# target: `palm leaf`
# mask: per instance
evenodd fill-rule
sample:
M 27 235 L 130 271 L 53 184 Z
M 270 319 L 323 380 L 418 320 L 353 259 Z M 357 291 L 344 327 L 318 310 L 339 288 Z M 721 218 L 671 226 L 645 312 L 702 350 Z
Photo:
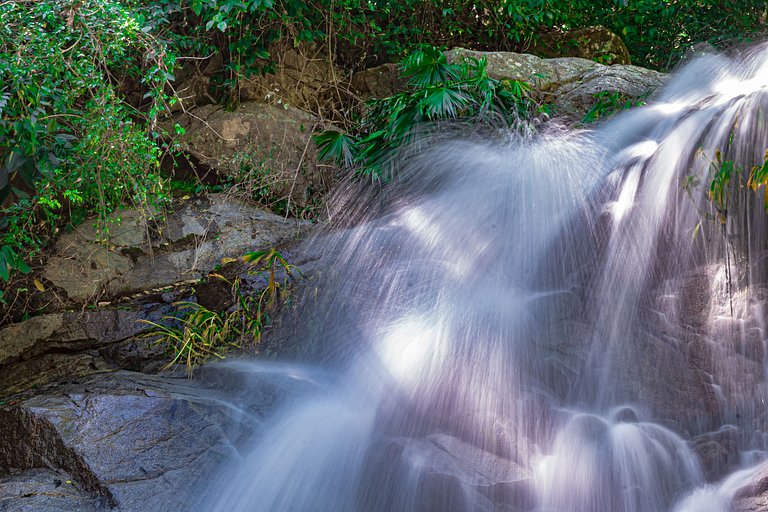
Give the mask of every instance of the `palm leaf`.
M 320 160 L 331 161 L 348 167 L 352 167 L 358 152 L 357 144 L 357 140 L 345 133 L 332 130 L 326 130 L 314 136 L 314 141 L 318 148 L 318 157 Z
M 450 87 L 435 87 L 428 90 L 424 98 L 420 103 L 420 107 L 427 118 L 432 119 L 457 118 L 462 108 L 463 108 L 471 102 L 471 98 L 459 89 Z

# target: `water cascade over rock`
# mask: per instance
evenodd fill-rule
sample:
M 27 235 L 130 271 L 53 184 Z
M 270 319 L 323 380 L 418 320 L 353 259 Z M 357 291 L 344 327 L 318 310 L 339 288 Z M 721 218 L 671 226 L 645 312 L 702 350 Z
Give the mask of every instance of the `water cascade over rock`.
M 471 512 L 512 511 L 595 512 L 726 511 L 766 449 L 765 301 L 768 297 L 766 221 L 762 195 L 745 188 L 751 167 L 763 164 L 768 141 L 768 53 L 761 49 L 736 61 L 711 55 L 688 64 L 649 105 L 620 115 L 594 131 L 551 130 L 535 136 L 510 134 L 502 140 L 442 140 L 407 158 L 384 198 L 358 201 L 355 226 L 329 230 L 310 244 L 326 269 L 302 302 L 301 338 L 322 349 L 318 359 L 337 376 L 329 386 L 298 396 L 269 422 L 210 488 L 199 510 L 222 512 Z

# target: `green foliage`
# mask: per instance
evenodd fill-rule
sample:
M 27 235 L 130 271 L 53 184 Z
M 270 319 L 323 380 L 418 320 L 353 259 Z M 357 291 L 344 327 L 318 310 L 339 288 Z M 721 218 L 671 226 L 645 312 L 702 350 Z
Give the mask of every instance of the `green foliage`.
M 387 161 L 394 151 L 410 142 L 417 131 L 439 126 L 444 121 L 462 119 L 475 121 L 486 119 L 490 115 L 499 115 L 512 122 L 530 106 L 527 100 L 528 85 L 523 82 L 490 78 L 486 71 L 486 60 L 469 58 L 449 63 L 444 53 L 435 47 L 425 46 L 411 53 L 401 64 L 402 73 L 411 87 L 409 91 L 368 102 L 359 130 L 355 133 L 323 132 L 314 137 L 321 157 L 354 168 L 357 172 L 379 178 L 385 177 Z
M 718 220 L 724 225 L 727 221 L 729 210 L 732 204 L 733 187 L 750 191 L 757 192 L 762 188 L 763 204 L 764 208 L 768 213 L 768 150 L 764 152 L 763 163 L 752 167 L 748 174 L 739 166 L 731 160 L 724 159 L 720 150 L 716 150 L 714 159 L 710 163 L 711 177 L 707 194 L 717 213 Z
M 604 91 L 594 95 L 595 103 L 585 115 L 581 118 L 581 123 L 587 124 L 604 119 L 620 111 L 627 110 L 637 106 L 641 106 L 646 103 L 641 100 L 627 98 L 626 96 L 618 92 Z
M 731 194 L 730 185 L 732 177 L 739 174 L 740 170 L 735 166 L 733 161 L 729 160 L 723 160 L 720 150 L 716 150 L 715 154 L 715 158 L 710 164 L 713 175 L 708 193 L 709 198 L 713 204 L 718 214 L 718 218 L 722 224 L 726 223 L 729 208 L 731 200 Z
M 612 5 L 605 5 L 609 2 L 581 2 L 586 23 L 602 24 L 621 36 L 629 49 L 635 64 L 660 69 L 667 69 L 676 63 L 693 44 L 703 42 L 721 46 L 744 43 L 753 39 L 758 32 L 765 31 L 764 21 L 767 7 L 765 0 L 739 0 L 731 2 L 722 2 L 718 0 L 633 0 L 629 2 L 617 2 Z
M 164 345 L 171 358 L 165 369 L 183 364 L 190 376 L 194 367 L 213 358 L 224 359 L 226 351 L 257 344 L 268 321 L 267 311 L 273 308 L 284 286 L 277 279 L 277 273 L 280 268 L 290 277 L 295 268 L 275 249 L 253 252 L 244 255 L 239 259 L 250 267 L 249 272 L 264 275 L 267 281 L 266 288 L 255 296 L 243 289 L 240 277 L 230 281 L 220 274 L 210 274 L 210 278 L 223 280 L 230 286 L 235 305 L 226 312 L 213 311 L 195 302 L 180 302 L 176 305 L 181 316 L 171 315 L 163 317 L 163 323 L 140 320 L 153 327 L 144 336 L 160 336 L 156 343 Z
M 174 325 L 165 325 L 147 321 L 142 321 L 154 327 L 150 334 L 161 336 L 158 342 L 165 345 L 172 359 L 164 369 L 168 369 L 179 364 L 184 364 L 190 376 L 195 366 L 212 358 L 222 359 L 224 350 L 240 347 L 237 340 L 246 334 L 240 329 L 241 322 L 245 320 L 248 313 L 239 310 L 226 313 L 219 313 L 208 309 L 193 302 L 184 302 L 174 304 L 182 311 L 189 311 L 180 318 L 172 316 L 165 316 L 164 320 L 174 322 Z
M 344 55 L 336 55 L 345 67 L 354 68 L 399 59 L 422 44 L 444 47 L 523 51 L 529 50 L 550 32 L 559 32 L 596 25 L 605 26 L 625 39 L 636 64 L 665 69 L 676 63 L 692 44 L 702 42 L 722 45 L 747 40 L 756 33 L 764 30 L 765 0 L 738 0 L 726 3 L 716 0 L 552 0 L 407 0 L 316 0 L 308 2 L 293 0 L 191 0 L 192 11 L 199 17 L 199 26 L 225 34 L 225 42 L 218 45 L 233 76 L 269 70 L 269 46 L 276 41 L 315 42 L 328 45 L 330 50 L 343 49 Z M 180 1 L 174 8 L 183 12 L 185 6 L 182 0 L 164 0 L 169 3 Z
M 0 282 L 6 283 L 10 280 L 10 276 L 15 272 L 24 273 L 28 273 L 32 271 L 24 260 L 16 253 L 12 247 L 8 246 L 2 246 L 0 249 Z M 4 290 L 0 287 L 0 304 L 5 304 L 6 300 Z
M 757 191 L 763 186 L 763 204 L 766 211 L 768 214 L 768 148 L 764 154 L 764 161 L 762 165 L 757 165 L 752 168 L 746 185 L 749 190 Z
M 259 301 L 264 302 L 271 308 L 274 304 L 279 294 L 281 286 L 276 277 L 277 271 L 281 268 L 289 277 L 296 268 L 296 267 L 288 263 L 281 253 L 274 248 L 264 251 L 248 252 L 240 258 L 251 267 L 251 272 L 265 273 L 267 278 L 267 286 L 260 296 Z M 256 267 L 255 271 L 252 267 Z
M 176 59 L 164 42 L 153 37 L 140 24 L 141 18 L 130 2 L 85 0 L 41 1 L 34 2 L 0 2 L 0 137 L 0 237 L 3 245 L 29 257 L 36 253 L 70 212 L 96 210 L 102 219 L 124 202 L 145 205 L 163 197 L 163 182 L 158 173 L 159 150 L 150 129 L 170 99 L 165 90 Z M 118 91 L 122 80 L 130 79 L 144 83 L 146 110 L 142 113 L 123 102 Z

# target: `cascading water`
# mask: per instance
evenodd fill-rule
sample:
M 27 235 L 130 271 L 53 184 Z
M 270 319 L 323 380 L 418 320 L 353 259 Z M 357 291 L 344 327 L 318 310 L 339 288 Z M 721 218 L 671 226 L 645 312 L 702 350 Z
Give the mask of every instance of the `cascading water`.
M 736 62 L 722 57 L 701 58 L 685 67 L 650 105 L 621 115 L 594 132 L 554 131 L 534 136 L 510 135 L 506 141 L 448 140 L 409 158 L 385 197 L 360 201 L 356 226 L 331 230 L 309 244 L 324 268 L 302 303 L 302 337 L 325 349 L 320 359 L 338 375 L 332 383 L 293 402 L 267 423 L 240 459 L 229 464 L 200 507 L 207 512 L 483 512 L 487 511 L 626 512 L 724 512 L 749 470 L 736 471 L 719 486 L 707 483 L 762 457 L 768 420 L 764 403 L 766 368 L 764 323 L 766 226 L 762 197 L 744 189 L 736 172 L 727 184 L 729 204 L 713 204 L 708 195 L 719 158 L 747 169 L 762 162 L 768 142 L 768 52 L 759 51 Z M 725 451 L 712 461 L 705 455 L 715 444 Z

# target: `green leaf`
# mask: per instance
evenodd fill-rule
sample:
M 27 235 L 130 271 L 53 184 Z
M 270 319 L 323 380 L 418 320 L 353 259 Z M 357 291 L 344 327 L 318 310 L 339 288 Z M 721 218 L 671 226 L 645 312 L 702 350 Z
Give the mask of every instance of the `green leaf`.
M 357 142 L 354 138 L 344 133 L 331 130 L 327 130 L 318 134 L 313 137 L 318 149 L 318 156 L 320 160 L 324 160 L 333 161 L 339 164 L 343 164 L 347 167 L 352 167 L 358 153 Z
M 429 90 L 426 96 L 420 103 L 421 106 L 427 117 L 431 119 L 454 118 L 458 116 L 459 110 L 465 106 L 470 102 L 470 98 L 457 89 L 446 87 L 437 87 Z
M 192 9 L 196 16 L 200 16 L 202 11 L 202 0 L 192 0 Z

